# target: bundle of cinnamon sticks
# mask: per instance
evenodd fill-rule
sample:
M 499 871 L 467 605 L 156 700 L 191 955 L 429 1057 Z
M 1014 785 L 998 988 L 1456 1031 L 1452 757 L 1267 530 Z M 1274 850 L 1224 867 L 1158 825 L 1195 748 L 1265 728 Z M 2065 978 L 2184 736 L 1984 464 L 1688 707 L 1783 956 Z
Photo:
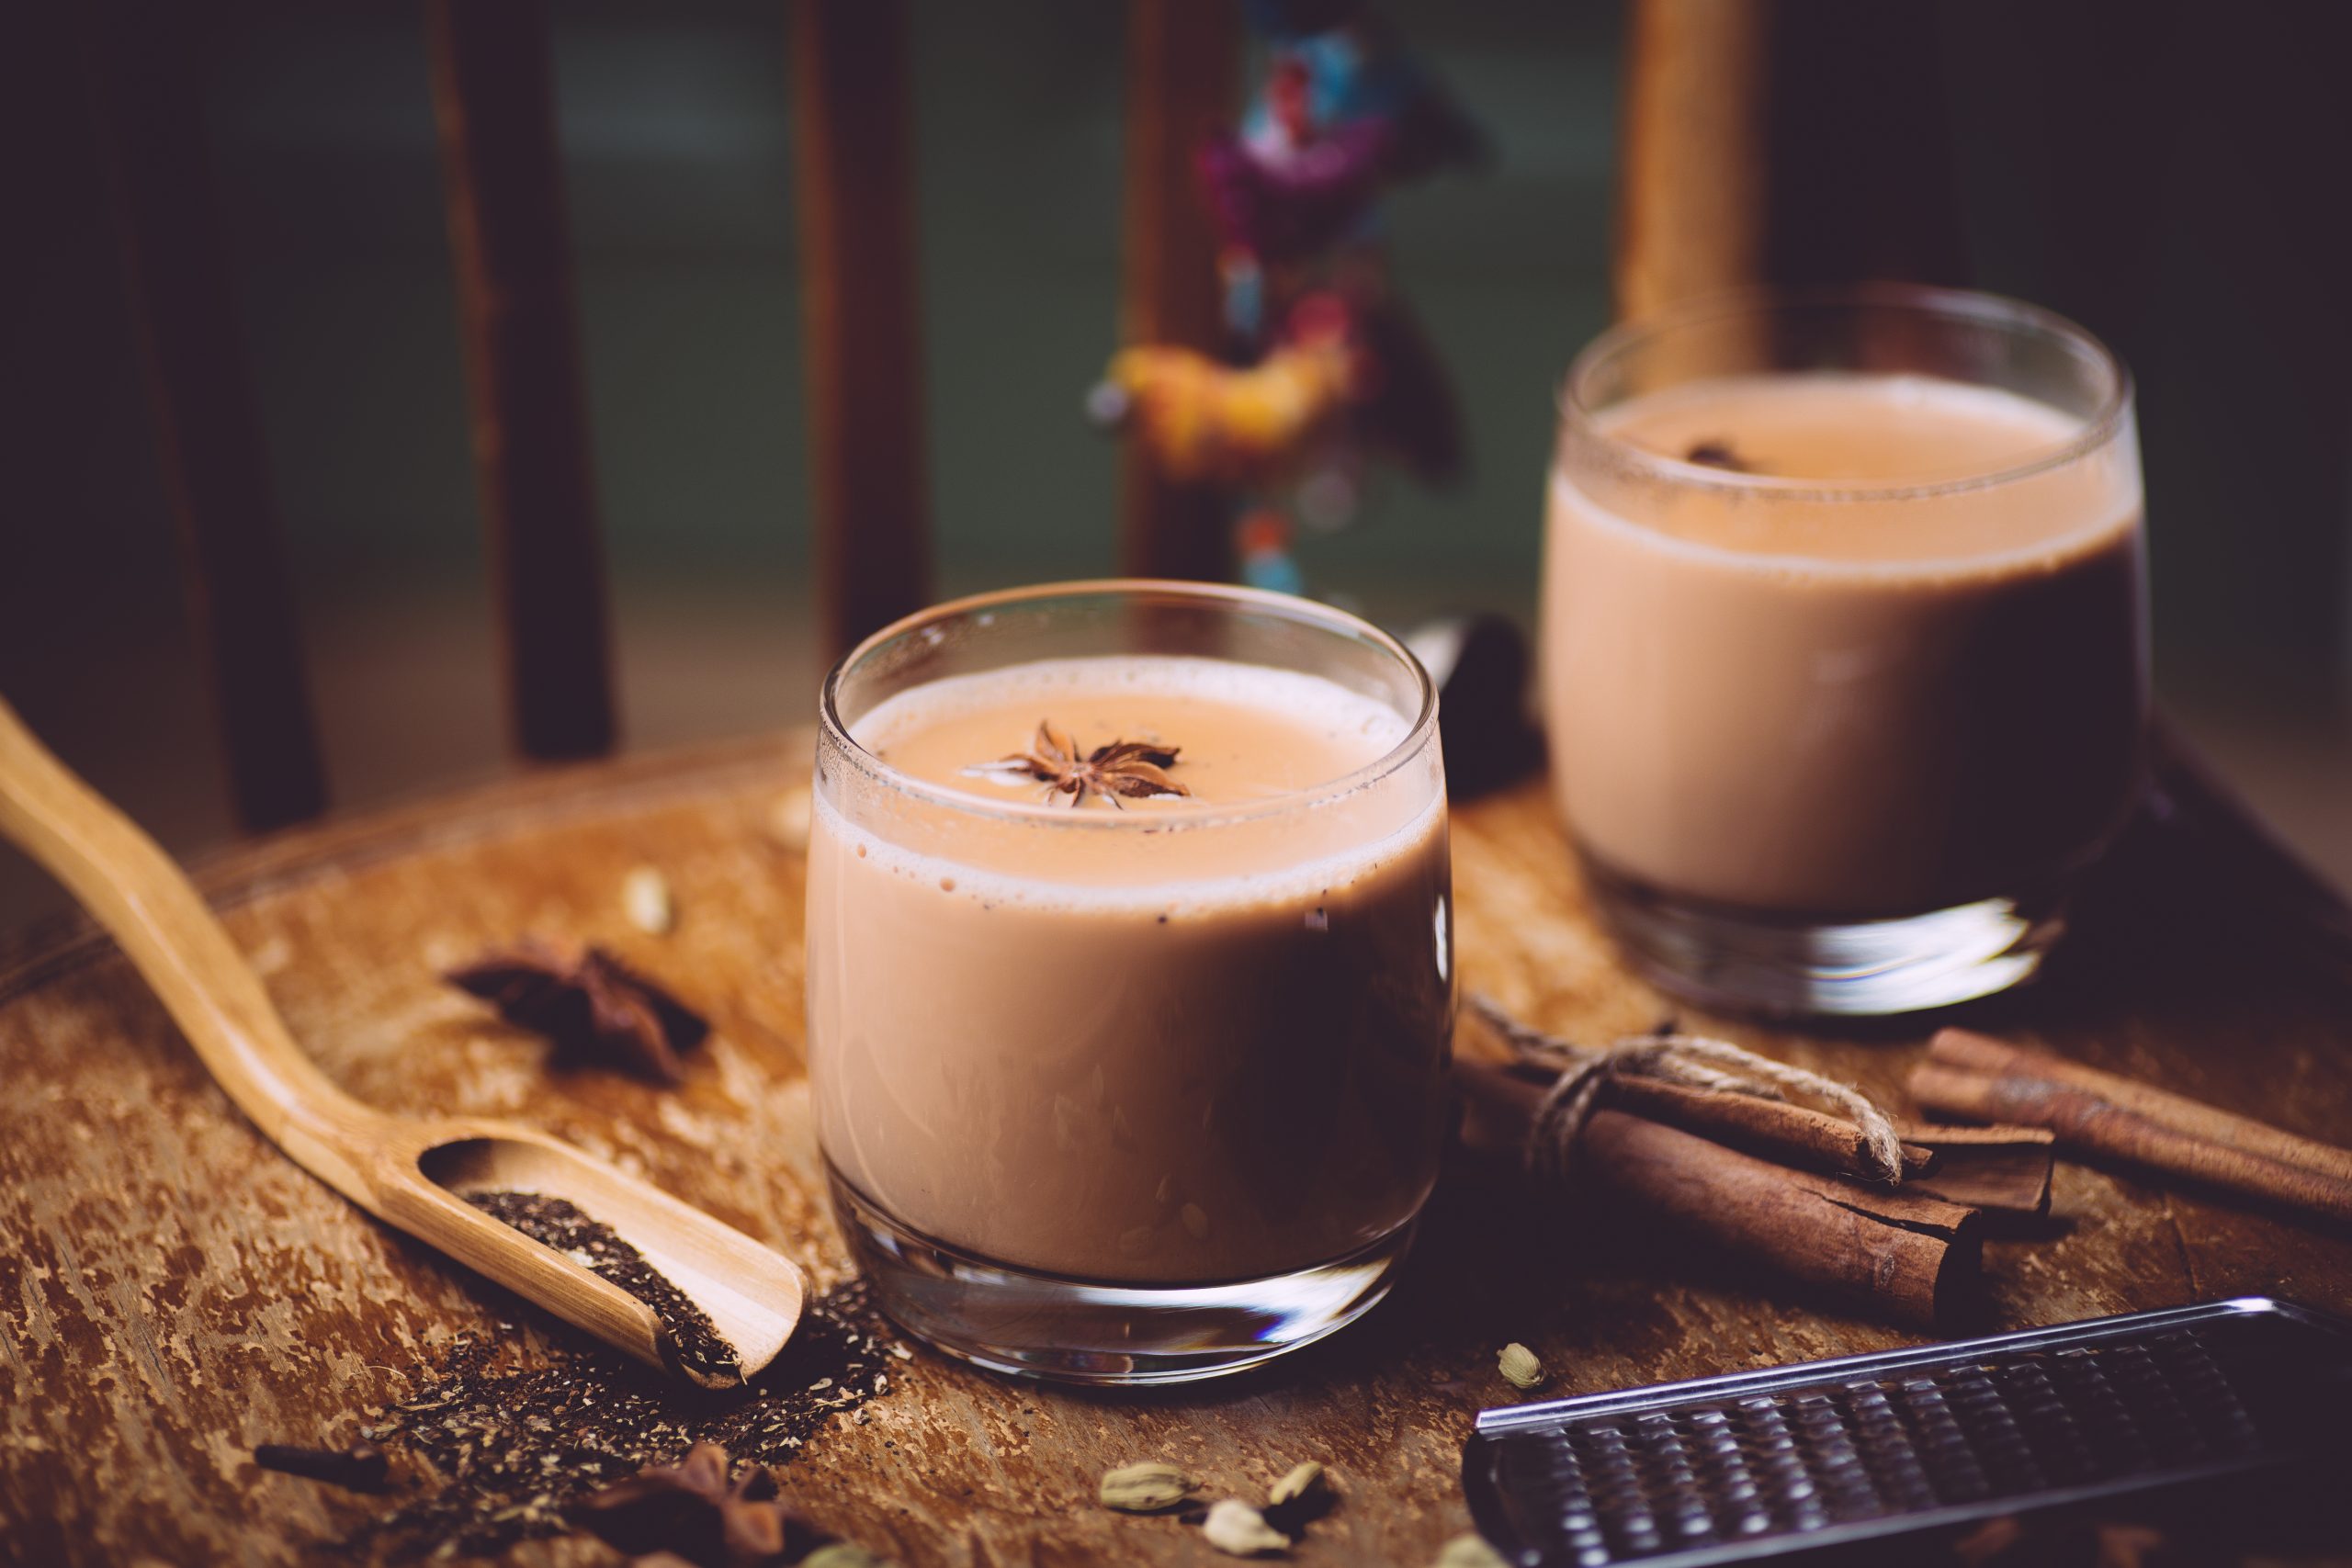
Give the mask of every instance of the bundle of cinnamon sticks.
M 1901 1182 L 1877 1179 L 1855 1123 L 1784 1100 L 1692 1088 L 1640 1077 L 1609 1078 L 1577 1135 L 1573 1180 L 1662 1220 L 1702 1246 L 1845 1298 L 1881 1316 L 1925 1328 L 1948 1320 L 1977 1292 L 1983 1212 L 2041 1214 L 2049 1202 L 2052 1136 L 2043 1129 L 1910 1127 L 1903 1131 Z M 1460 1058 L 1453 1070 L 1465 1109 L 1461 1140 L 1466 1151 L 1500 1159 L 1522 1159 L 1556 1072 L 1523 1055 L 1514 1063 Z
M 1939 1032 L 1907 1083 L 1913 1098 L 1932 1112 L 2050 1128 L 2061 1148 L 2112 1162 L 2186 1179 L 2195 1185 L 2341 1223 L 2352 1222 L 2352 1151 L 2301 1137 L 2192 1100 L 2059 1057 L 1953 1028 Z
M 1905 1125 L 1900 1181 L 1883 1179 L 1853 1122 L 1781 1100 L 1633 1076 L 1609 1077 L 1577 1134 L 1570 1180 L 1664 1222 L 1697 1244 L 1835 1294 L 1891 1320 L 1924 1327 L 1946 1322 L 1978 1293 L 1984 1216 L 2046 1214 L 2055 1151 L 2134 1167 L 2339 1224 L 2352 1223 L 2352 1153 L 2066 1059 L 1957 1029 L 1941 1031 L 1907 1081 L 1912 1098 L 1926 1113 L 1990 1125 Z M 1559 1062 L 1528 1044 L 1544 1038 L 1489 1010 L 1489 1027 L 1519 1054 L 1514 1061 L 1458 1058 L 1453 1075 L 1464 1106 L 1462 1144 L 1470 1154 L 1523 1161 L 1559 1071 Z

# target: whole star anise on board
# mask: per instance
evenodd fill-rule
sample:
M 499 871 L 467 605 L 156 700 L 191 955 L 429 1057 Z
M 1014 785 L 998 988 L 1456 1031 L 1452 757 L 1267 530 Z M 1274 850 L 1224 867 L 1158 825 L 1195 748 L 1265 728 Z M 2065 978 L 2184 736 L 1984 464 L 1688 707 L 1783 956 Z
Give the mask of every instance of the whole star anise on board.
M 1048 721 L 1041 721 L 1030 749 L 967 770 L 976 774 L 1033 778 L 1046 784 L 1046 799 L 1067 795 L 1073 808 L 1082 804 L 1088 793 L 1099 794 L 1123 810 L 1122 798 L 1142 798 L 1159 795 L 1190 795 L 1189 788 L 1170 778 L 1165 770 L 1177 764 L 1179 748 L 1137 741 L 1113 741 L 1086 753 L 1067 732 L 1057 731 Z
M 708 1032 L 707 1021 L 657 985 L 631 970 L 600 946 L 571 953 L 539 939 L 526 938 L 507 949 L 492 951 L 444 975 L 448 982 L 492 1003 L 505 1020 L 547 1036 L 556 1043 L 559 1059 L 599 1061 L 621 1066 L 669 1085 L 684 1081 L 680 1054 L 698 1043 Z
M 676 1465 L 647 1467 L 637 1475 L 608 1485 L 576 1506 L 575 1518 L 580 1526 L 639 1563 L 681 1560 L 702 1568 L 761 1568 L 766 1564 L 797 1562 L 834 1539 L 795 1515 L 778 1498 L 779 1486 L 773 1471 L 754 1464 L 739 1482 L 729 1483 L 729 1456 L 718 1444 L 695 1443 Z

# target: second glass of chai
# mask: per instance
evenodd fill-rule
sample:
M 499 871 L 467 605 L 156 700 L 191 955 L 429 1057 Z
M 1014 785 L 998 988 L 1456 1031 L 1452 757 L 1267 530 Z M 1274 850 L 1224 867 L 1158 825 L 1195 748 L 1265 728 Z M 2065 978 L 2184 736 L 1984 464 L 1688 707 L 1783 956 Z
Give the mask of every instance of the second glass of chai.
M 1979 295 L 1871 285 L 1828 293 L 1706 299 L 1612 330 L 1584 351 L 1567 376 L 1549 502 L 1543 634 L 1544 704 L 1559 801 L 1600 908 L 1635 962 L 1670 989 L 1724 1006 L 1790 1014 L 1888 1014 L 1948 1005 L 1999 990 L 2031 975 L 2062 929 L 2069 885 L 2118 830 L 2138 792 L 2148 695 L 2142 489 L 2130 383 L 2115 358 L 2078 327 L 2035 309 Z
M 946 604 L 885 629 L 846 657 L 824 687 L 807 895 L 809 1066 L 820 1134 L 841 1224 L 885 1312 L 937 1348 L 995 1369 L 1102 1384 L 1167 1382 L 1234 1371 L 1332 1332 L 1384 1296 L 1434 1179 L 1445 1131 L 1453 986 L 1446 804 L 1432 684 L 1401 645 L 1354 617 L 1296 599 L 1206 585 L 1124 581 L 1026 589 Z

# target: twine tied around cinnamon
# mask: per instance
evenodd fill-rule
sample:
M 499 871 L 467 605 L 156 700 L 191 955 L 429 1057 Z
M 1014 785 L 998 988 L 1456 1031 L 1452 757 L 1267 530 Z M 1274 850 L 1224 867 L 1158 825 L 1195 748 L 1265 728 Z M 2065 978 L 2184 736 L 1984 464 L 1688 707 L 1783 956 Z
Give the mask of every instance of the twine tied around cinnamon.
M 1628 1036 L 1599 1048 L 1580 1048 L 1521 1024 L 1484 996 L 1471 997 L 1472 1006 L 1523 1058 L 1557 1070 L 1559 1077 L 1544 1094 L 1528 1134 L 1524 1156 L 1532 1173 L 1556 1179 L 1569 1175 L 1577 1139 L 1611 1078 L 1635 1075 L 1713 1092 L 1744 1094 L 1778 1100 L 1800 1094 L 1824 1102 L 1856 1125 L 1871 1176 L 1891 1185 L 1900 1183 L 1903 1165 L 1902 1141 L 1890 1116 L 1849 1084 L 1764 1056 L 1719 1039 L 1663 1029 L 1645 1035 Z

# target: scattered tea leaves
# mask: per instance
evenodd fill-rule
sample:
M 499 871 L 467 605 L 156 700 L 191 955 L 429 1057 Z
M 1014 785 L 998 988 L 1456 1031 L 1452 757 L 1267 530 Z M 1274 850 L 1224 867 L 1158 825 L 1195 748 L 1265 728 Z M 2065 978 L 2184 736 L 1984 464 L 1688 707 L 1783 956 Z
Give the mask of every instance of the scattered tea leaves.
M 568 1530 L 589 1495 L 655 1465 L 677 1465 L 696 1443 L 717 1443 L 742 1465 L 787 1465 L 828 1422 L 885 1391 L 899 1369 L 893 1345 L 862 1283 L 853 1282 L 812 1301 L 776 1361 L 735 1391 L 706 1392 L 569 1334 L 544 1357 L 524 1366 L 511 1324 L 499 1336 L 458 1340 L 413 1374 L 410 1394 L 376 1417 L 368 1432 L 390 1454 L 436 1483 L 343 1543 L 345 1556 L 403 1562 L 435 1554 L 495 1556 L 516 1540 Z

